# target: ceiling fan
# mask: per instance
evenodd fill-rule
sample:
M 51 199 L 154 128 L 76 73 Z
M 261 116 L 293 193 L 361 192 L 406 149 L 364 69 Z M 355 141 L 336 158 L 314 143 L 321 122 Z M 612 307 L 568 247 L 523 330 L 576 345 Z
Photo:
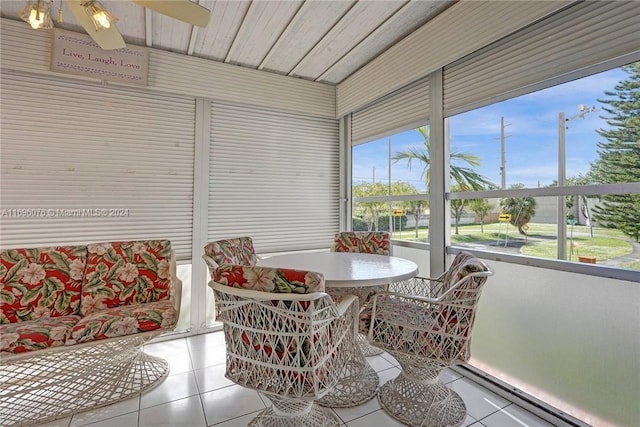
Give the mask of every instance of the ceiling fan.
M 112 15 L 96 0 L 65 0 L 67 6 L 78 22 L 101 48 L 107 50 L 124 48 L 126 45 L 118 29 L 114 24 L 117 18 Z M 210 17 L 210 10 L 190 0 L 130 0 L 143 7 L 195 26 L 206 27 Z M 50 15 L 51 0 L 31 0 L 19 16 L 34 28 L 53 28 Z

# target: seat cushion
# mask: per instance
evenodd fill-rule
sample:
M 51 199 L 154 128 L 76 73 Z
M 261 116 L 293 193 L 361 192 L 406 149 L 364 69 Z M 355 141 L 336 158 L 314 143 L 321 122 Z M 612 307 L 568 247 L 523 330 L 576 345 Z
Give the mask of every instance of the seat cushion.
M 0 251 L 0 299 L 1 305 L 0 324 L 34 320 L 41 317 L 56 317 L 79 313 L 81 286 L 85 272 L 87 253 L 87 246 L 59 246 L 55 247 L 24 249 L 10 249 Z
M 73 327 L 80 320 L 80 316 L 76 315 L 66 315 L 68 316 L 46 317 L 41 317 L 33 320 L 20 322 L 9 324 L 0 325 L 0 351 L 11 353 L 20 353 L 44 349 L 51 347 L 62 346 L 70 334 Z
M 170 330 L 174 327 L 177 320 L 177 314 L 172 301 L 164 300 L 151 303 L 116 307 L 89 314 L 80 320 L 73 328 L 70 336 L 65 344 L 67 345 L 124 336 L 156 330 Z
M 88 245 L 88 252 L 86 276 L 82 286 L 82 295 L 81 314 L 85 316 L 94 312 L 130 304 L 142 304 L 170 299 L 171 271 L 171 243 L 167 240 L 150 240 L 148 241 L 113 242 Z

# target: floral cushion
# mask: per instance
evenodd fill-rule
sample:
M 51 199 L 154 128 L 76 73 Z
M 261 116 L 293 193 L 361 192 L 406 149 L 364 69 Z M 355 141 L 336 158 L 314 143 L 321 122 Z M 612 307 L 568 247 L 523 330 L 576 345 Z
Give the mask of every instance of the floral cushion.
M 64 345 L 67 338 L 70 335 L 72 327 L 80 320 L 80 316 L 76 315 L 65 315 L 67 316 L 47 317 L 42 317 L 29 321 L 25 321 L 3 325 L 0 325 L 0 351 L 12 353 L 20 353 Z
M 171 271 L 170 261 L 171 251 L 171 245 L 169 240 L 151 240 L 149 241 L 114 242 L 88 245 L 88 253 L 86 274 L 82 287 L 82 295 L 81 314 L 85 316 L 94 312 L 130 304 L 140 304 L 170 299 Z
M 156 330 L 170 330 L 175 326 L 177 319 L 177 313 L 172 302 L 167 300 L 138 305 L 124 306 L 112 308 L 90 314 L 81 319 L 73 328 L 69 338 L 65 344 L 67 345 L 123 336 Z
M 241 238 L 226 239 L 213 242 L 205 246 L 204 250 L 206 255 L 213 259 L 218 265 L 227 264 L 235 264 L 247 266 L 255 266 L 258 259 L 255 253 L 252 239 L 249 237 L 239 237 Z
M 281 268 L 259 267 L 250 267 L 239 265 L 234 265 L 224 264 L 214 271 L 212 279 L 215 282 L 232 287 L 265 292 L 282 293 L 293 293 L 302 294 L 316 292 L 324 292 L 324 279 L 321 273 L 298 270 Z
M 71 314 L 78 314 L 80 302 L 81 286 L 85 272 L 87 253 L 87 246 L 59 246 L 59 247 L 1 250 L 0 255 L 0 300 L 1 304 L 0 323 L 11 323 L 32 320 L 45 316 L 50 317 L 65 316 Z
M 335 234 L 332 250 L 334 252 L 370 253 L 372 254 L 387 255 L 391 254 L 390 236 L 388 232 L 343 232 Z

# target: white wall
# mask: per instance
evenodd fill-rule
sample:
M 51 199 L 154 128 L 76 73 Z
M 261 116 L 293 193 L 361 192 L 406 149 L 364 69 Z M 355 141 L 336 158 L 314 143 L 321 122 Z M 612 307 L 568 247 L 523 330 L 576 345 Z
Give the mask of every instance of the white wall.
M 638 426 L 640 419 L 640 290 L 636 283 L 493 261 L 488 261 L 497 274 L 488 280 L 481 298 L 474 330 L 472 350 L 472 364 L 565 411 L 594 425 Z
M 418 276 L 429 277 L 430 267 L 429 252 L 425 250 L 420 250 L 408 247 L 393 245 L 393 256 L 397 256 L 403 258 L 408 259 L 414 262 L 418 265 Z

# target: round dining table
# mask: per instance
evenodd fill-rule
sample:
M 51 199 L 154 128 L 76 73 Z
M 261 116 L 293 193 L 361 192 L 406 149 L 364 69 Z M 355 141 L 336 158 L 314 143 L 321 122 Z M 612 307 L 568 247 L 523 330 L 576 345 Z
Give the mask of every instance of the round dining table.
M 273 256 L 259 260 L 257 266 L 288 268 L 318 272 L 323 274 L 325 279 L 325 287 L 330 288 L 356 288 L 383 285 L 388 283 L 405 280 L 417 275 L 418 271 L 417 264 L 409 260 L 398 257 L 363 253 L 335 252 L 323 252 L 319 253 L 296 253 Z
M 372 291 L 385 289 L 387 284 L 408 279 L 417 275 L 418 267 L 416 263 L 399 257 L 361 253 L 340 252 L 300 253 L 300 252 L 263 258 L 258 261 L 257 266 L 297 269 L 322 273 L 325 279 L 325 289 L 334 299 L 339 300 L 343 295 L 352 294 L 358 296 L 361 307 Z M 365 359 L 365 355 L 381 354 L 382 350 L 370 346 L 363 335 L 358 334 L 356 358 L 348 363 L 338 384 L 319 401 L 320 405 L 334 407 L 348 407 L 362 404 L 377 394 L 379 377 Z

